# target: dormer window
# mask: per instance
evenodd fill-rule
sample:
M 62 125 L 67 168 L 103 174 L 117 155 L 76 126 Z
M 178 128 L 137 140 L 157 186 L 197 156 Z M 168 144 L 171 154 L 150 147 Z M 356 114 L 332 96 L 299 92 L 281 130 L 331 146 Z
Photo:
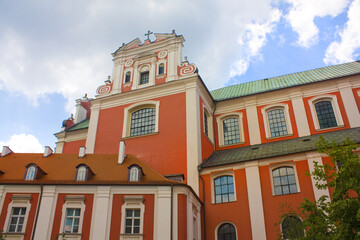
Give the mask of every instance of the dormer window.
M 91 176 L 95 175 L 88 166 L 84 164 L 81 164 L 76 167 L 77 168 L 76 173 L 76 178 L 75 176 L 76 181 L 87 181 Z
M 166 66 L 162 63 L 159 65 L 158 72 L 159 75 L 164 73 L 165 67 Z
M 27 181 L 32 181 L 40 178 L 44 175 L 46 174 L 42 169 L 35 164 L 33 163 L 31 163 L 26 166 L 26 167 L 24 179 Z
M 129 168 L 129 181 L 132 182 L 137 182 L 141 181 L 141 178 L 143 174 L 142 171 L 141 167 L 140 167 L 137 165 L 131 165 Z
M 146 72 L 141 72 L 140 75 L 140 80 L 139 84 L 141 85 L 142 84 L 147 84 L 149 81 L 149 71 L 144 71 Z
M 127 72 L 125 76 L 125 83 L 129 83 L 131 79 L 131 73 L 129 72 Z
M 36 170 L 37 170 L 35 166 L 31 166 L 27 168 L 27 170 L 25 180 L 34 180 L 36 175 Z

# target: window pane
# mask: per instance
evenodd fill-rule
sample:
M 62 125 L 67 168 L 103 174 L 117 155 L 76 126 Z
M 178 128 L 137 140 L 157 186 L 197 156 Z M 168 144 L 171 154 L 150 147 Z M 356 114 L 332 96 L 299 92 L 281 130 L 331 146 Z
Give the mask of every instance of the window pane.
M 337 125 L 336 118 L 334 113 L 331 101 L 322 101 L 315 103 L 315 107 L 319 124 L 320 125 L 320 129 L 334 127 L 338 126 Z
M 268 114 L 268 118 L 270 129 L 270 133 L 271 137 L 274 137 L 286 135 L 288 134 L 285 117 L 283 109 L 273 109 L 275 110 L 268 111 L 267 116 Z
M 75 209 L 75 216 L 80 216 L 80 209 Z
M 140 84 L 145 84 L 149 82 L 149 73 L 148 71 L 146 72 L 142 72 L 140 75 Z
M 132 233 L 139 233 L 140 228 L 138 227 L 134 227 L 134 232 Z
M 229 118 L 225 120 L 224 119 L 223 123 L 224 141 L 224 145 L 233 144 L 240 142 L 240 138 L 239 127 L 238 118 Z
M 125 233 L 131 233 L 131 227 L 128 227 L 128 225 L 125 229 Z
M 74 210 L 75 209 L 67 209 L 67 216 L 73 216 Z
M 215 190 L 214 188 L 215 196 L 215 202 L 218 203 L 233 201 L 235 200 L 234 189 L 233 177 L 231 176 L 222 176 L 215 179 L 214 180 Z
M 283 238 L 286 239 L 296 239 L 300 238 L 304 236 L 304 231 L 302 228 L 302 221 L 296 216 L 288 216 L 284 218 L 281 225 Z
M 296 181 L 294 173 L 294 169 L 291 167 L 281 167 L 272 171 L 273 175 L 273 183 L 275 194 L 276 195 L 281 195 L 285 194 L 296 193 L 297 191 Z
M 235 228 L 232 224 L 226 223 L 224 224 L 223 224 L 218 228 L 217 237 L 218 240 L 236 240 L 236 233 Z
M 156 112 L 155 108 L 144 108 L 132 113 L 131 117 L 131 121 L 130 136 L 134 136 L 146 134 L 153 133 L 155 129 L 155 114 Z
M 139 217 L 140 215 L 140 210 L 134 210 L 134 215 L 135 217 Z

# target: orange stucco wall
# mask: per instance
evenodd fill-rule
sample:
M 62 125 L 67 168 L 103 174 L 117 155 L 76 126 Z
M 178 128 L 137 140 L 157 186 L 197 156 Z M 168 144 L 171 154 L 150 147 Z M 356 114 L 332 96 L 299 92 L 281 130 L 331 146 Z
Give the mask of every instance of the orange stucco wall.
M 186 239 L 187 237 L 187 196 L 183 194 L 178 194 L 178 206 L 177 210 L 178 214 L 178 239 Z
M 289 108 L 290 123 L 291 122 L 293 134 L 290 136 L 279 137 L 270 139 L 266 139 L 265 129 L 265 125 L 263 117 L 262 112 L 261 113 L 262 108 L 266 107 L 268 105 L 258 106 L 257 109 L 258 117 L 260 132 L 261 138 L 261 142 L 264 143 L 283 140 L 295 138 L 299 137 L 298 136 L 298 132 L 293 108 L 292 103 L 291 101 L 285 101 L 280 103 L 287 104 Z
M 275 225 L 280 222 L 281 211 L 284 210 L 284 211 L 288 209 L 286 206 L 282 207 L 283 204 L 291 203 L 289 207 L 294 210 L 298 208 L 305 198 L 309 199 L 310 201 L 314 201 L 315 199 L 310 176 L 306 176 L 305 173 L 308 168 L 307 160 L 295 162 L 298 179 L 298 183 L 300 188 L 300 192 L 292 194 L 285 195 L 273 196 L 272 192 L 270 171 L 268 166 L 263 166 L 259 167 L 263 202 L 266 232 L 268 240 L 276 240 L 280 231 L 280 227 Z
M 121 194 L 113 194 L 113 201 L 111 218 L 110 235 L 110 240 L 120 240 L 121 224 L 121 209 L 123 204 L 124 204 L 123 200 L 125 195 Z M 145 205 L 144 220 L 143 236 L 143 240 L 149 240 L 153 239 L 154 219 L 154 195 L 150 194 L 142 195 L 144 199 L 143 204 Z M 126 194 L 127 196 L 130 194 Z
M 319 131 L 316 131 L 315 128 L 314 124 L 314 120 L 312 117 L 310 108 L 309 103 L 308 101 L 315 96 L 308 97 L 303 99 L 305 107 L 307 119 L 308 121 L 311 134 L 323 133 L 326 132 L 335 131 L 348 128 L 350 127 L 349 123 L 345 110 L 343 102 L 341 97 L 340 92 L 334 92 L 332 93 L 328 93 L 328 95 L 336 95 L 339 107 L 344 124 L 344 127 L 334 128 L 327 129 Z
M 248 199 L 248 195 L 246 181 L 245 170 L 243 169 L 233 171 L 236 178 L 234 178 L 236 193 L 236 201 L 227 203 L 211 204 L 211 194 L 215 194 L 211 189 L 211 178 L 209 174 L 205 175 L 202 175 L 205 183 L 205 200 L 204 200 L 206 212 L 206 236 L 207 240 L 215 240 L 216 228 L 223 222 L 230 222 L 236 227 L 237 231 L 237 239 L 252 239 L 249 208 Z
M 92 214 L 93 204 L 93 198 L 94 198 L 93 194 L 80 194 L 85 196 L 85 202 L 84 200 L 85 207 L 84 218 L 81 233 L 81 240 L 88 240 L 90 235 L 91 218 Z M 63 205 L 65 204 L 65 197 L 69 195 L 79 195 L 77 194 L 71 194 L 59 193 L 58 196 L 56 206 L 54 219 L 51 237 L 51 239 L 56 239 L 56 238 L 60 231 L 62 212 Z
M 82 140 L 74 141 L 70 142 L 66 142 L 64 145 L 62 154 L 63 153 L 76 153 L 76 154 L 78 153 L 81 146 L 85 146 L 86 144 L 86 139 Z
M 200 119 L 201 137 L 201 145 L 202 159 L 203 161 L 209 157 L 214 151 L 214 147 L 215 148 L 209 137 L 205 135 L 204 128 L 204 111 L 203 104 L 204 102 L 201 97 L 199 97 L 200 99 Z M 213 128 L 213 126 L 208 126 L 208 129 Z M 211 114 L 210 112 L 209 114 Z M 214 119 L 213 120 L 214 122 Z M 209 130 L 208 131 L 209 133 Z
M 236 144 L 228 146 L 224 146 L 220 148 L 219 145 L 218 130 L 219 132 L 218 126 L 216 122 L 216 118 L 223 114 L 219 114 L 214 117 L 215 127 L 215 140 L 217 148 L 217 150 L 222 150 L 236 148 L 250 145 L 249 134 L 247 118 L 246 110 L 244 109 L 243 110 L 239 110 L 234 112 L 239 112 L 243 114 L 242 121 L 243 119 L 243 128 L 245 141 L 239 144 Z M 241 135 L 241 133 L 242 129 L 239 129 Z M 242 139 L 241 141 L 243 141 Z
M 24 240 L 30 240 L 33 228 L 35 216 L 37 209 L 37 207 L 39 195 L 38 193 L 21 193 L 21 194 L 25 194 L 31 194 L 32 198 L 30 201 L 31 206 L 27 222 L 25 231 Z M 0 229 L 3 229 L 8 227 L 9 226 L 4 226 L 6 219 L 8 211 L 8 207 L 11 202 L 12 202 L 11 198 L 15 193 L 8 193 L 7 193 L 5 197 L 0 217 Z M 19 192 L 15 194 L 19 194 Z M 11 214 L 11 213 L 12 212 L 8 213 Z
M 175 174 L 180 173 L 184 174 L 186 179 L 186 120 L 185 97 L 185 92 L 151 100 L 160 101 L 159 110 L 159 132 L 151 135 L 141 136 L 124 139 L 126 146 L 126 154 L 130 154 L 134 155 L 162 174 Z M 119 143 L 122 138 L 124 114 L 124 108 L 130 105 L 115 107 L 101 110 L 99 116 L 97 135 L 95 146 L 95 153 L 118 153 Z

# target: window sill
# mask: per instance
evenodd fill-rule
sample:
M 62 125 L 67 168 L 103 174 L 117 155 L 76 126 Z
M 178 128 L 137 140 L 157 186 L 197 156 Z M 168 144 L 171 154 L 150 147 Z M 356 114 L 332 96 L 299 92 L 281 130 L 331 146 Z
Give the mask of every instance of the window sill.
M 5 239 L 10 240 L 23 240 L 25 236 L 25 233 L 23 233 L 5 232 L 0 235 L 5 237 Z
M 293 134 L 286 134 L 288 135 L 284 135 L 272 137 L 267 137 L 266 140 L 270 140 L 282 138 L 294 136 Z
M 121 233 L 120 236 L 135 236 L 133 237 L 143 236 L 143 234 L 139 234 L 141 233 L 137 234 L 125 233 Z
M 344 127 L 344 125 L 340 125 L 338 126 L 326 128 L 323 128 L 315 129 L 316 132 L 319 132 L 329 130 L 336 129 Z
M 142 137 L 150 136 L 159 134 L 159 132 L 156 132 L 152 133 L 146 134 L 134 136 L 123 137 L 122 139 L 124 140 L 131 139 L 135 138 Z
M 238 142 L 238 143 L 223 145 L 219 145 L 219 148 L 227 147 L 232 146 L 241 145 L 246 143 L 244 142 Z
M 294 194 L 298 194 L 301 192 L 295 192 L 295 193 L 281 194 L 278 195 L 272 194 L 273 197 L 284 196 L 293 195 Z
M 56 236 L 59 237 L 56 239 L 61 240 L 80 240 L 81 238 L 81 233 L 60 233 Z
M 131 85 L 131 82 L 126 82 L 128 83 L 123 83 L 123 87 L 127 87 Z
M 233 201 L 226 202 L 222 202 L 216 203 L 217 202 L 212 202 L 212 205 L 216 205 L 223 204 L 233 203 L 237 201 L 236 199 Z

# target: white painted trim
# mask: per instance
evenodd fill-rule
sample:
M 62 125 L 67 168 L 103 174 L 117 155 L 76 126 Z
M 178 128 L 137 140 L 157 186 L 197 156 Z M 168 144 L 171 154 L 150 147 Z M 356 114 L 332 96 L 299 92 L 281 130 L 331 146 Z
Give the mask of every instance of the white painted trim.
M 96 104 L 94 104 L 91 108 L 91 114 L 89 122 L 88 132 L 86 142 L 86 153 L 90 154 L 94 153 L 96 138 L 97 129 L 98 125 L 100 110 L 100 103 Z
M 340 88 L 340 93 L 342 100 L 344 104 L 345 111 L 349 121 L 350 127 L 354 128 L 355 127 L 360 127 L 360 115 L 359 111 L 351 86 L 351 84 L 346 82 L 342 84 L 338 84 L 339 90 Z
M 298 133 L 299 137 L 308 136 L 310 135 L 310 130 L 308 120 L 306 114 L 304 103 L 301 92 L 293 92 L 291 96 L 291 100 L 297 128 Z
M 209 110 L 208 109 L 205 105 L 204 103 L 203 106 L 203 114 L 205 114 L 207 115 L 207 119 L 208 133 L 207 138 L 212 142 L 210 143 L 214 143 L 214 136 L 213 121 L 213 117 Z M 205 136 L 205 121 L 203 121 L 203 129 Z M 204 119 L 204 115 L 203 116 Z
M 317 96 L 308 100 L 308 102 L 313 120 L 314 124 L 315 130 L 323 130 L 325 129 L 320 129 L 320 125 L 317 117 L 317 113 L 315 108 L 315 104 L 318 102 L 326 100 L 331 102 L 336 120 L 337 122 L 337 127 L 341 127 L 345 125 L 344 124 L 341 114 L 336 95 L 332 95 L 329 94 L 325 95 Z
M 215 236 L 215 240 L 218 240 L 218 236 L 217 236 L 218 234 L 217 233 L 220 226 L 224 224 L 230 224 L 234 226 L 235 230 L 236 238 L 234 239 L 239 239 L 238 236 L 238 232 L 237 228 L 235 224 L 229 221 L 223 221 L 219 223 L 216 227 L 214 231 Z
M 320 197 L 324 195 L 328 197 L 327 200 L 330 200 L 329 188 L 323 189 L 319 189 L 316 187 L 316 183 L 317 181 L 311 173 L 314 171 L 315 167 L 315 162 L 319 163 L 317 164 L 319 165 L 323 165 L 322 157 L 317 155 L 318 154 L 308 154 L 309 157 L 307 158 L 309 170 L 309 172 L 311 175 L 311 180 L 315 198 L 316 201 L 318 201 Z
M 14 194 L 13 197 L 15 196 L 19 196 L 19 199 L 13 199 L 9 204 L 7 208 L 6 220 L 5 220 L 3 232 L 8 233 L 9 227 L 10 227 L 9 224 L 10 218 L 12 214 L 12 209 L 15 207 L 20 208 L 24 208 L 25 206 L 26 210 L 22 230 L 20 233 L 24 234 L 26 229 L 27 224 L 30 210 L 31 210 L 31 204 L 30 202 L 32 198 L 32 194 L 26 194 L 30 196 L 30 198 L 23 198 L 23 200 L 20 196 L 23 194 Z
M 256 103 L 256 98 L 250 98 L 248 103 L 246 103 L 246 111 L 248 127 L 250 143 L 251 145 L 260 144 L 261 142 L 261 138 L 259 125 L 257 108 Z
M 90 239 L 95 240 L 106 240 L 107 226 L 109 222 L 107 222 L 108 218 L 108 209 L 111 208 L 109 204 L 111 187 L 109 186 L 98 186 L 97 188 L 97 192 L 95 196 L 94 207 L 93 209 L 91 229 L 91 235 Z
M 292 127 L 290 119 L 289 108 L 288 104 L 280 103 L 277 104 L 269 105 L 262 108 L 261 111 L 263 118 L 264 125 L 265 129 L 265 134 L 267 139 L 271 138 L 275 138 L 273 137 L 271 137 L 271 132 L 268 115 L 268 112 L 274 110 L 279 109 L 283 110 L 284 115 L 286 123 L 287 131 L 287 135 L 277 136 L 280 137 L 291 135 L 293 134 Z
M 244 132 L 243 121 L 243 113 L 241 112 L 234 112 L 230 113 L 224 114 L 218 116 L 216 119 L 218 128 L 218 131 L 219 147 L 229 146 L 224 144 L 224 136 L 223 121 L 230 118 L 237 118 L 238 120 L 240 138 L 240 142 L 234 144 L 234 145 L 241 144 L 245 142 Z
M 274 196 L 278 196 L 294 194 L 295 193 L 293 193 L 278 195 L 275 194 L 274 184 L 272 171 L 278 168 L 285 167 L 292 167 L 294 172 L 296 184 L 297 189 L 297 193 L 301 192 L 300 191 L 300 184 L 298 178 L 297 170 L 296 168 L 296 164 L 293 162 L 281 162 L 283 163 L 278 163 L 270 165 L 269 168 L 270 180 L 271 184 L 272 194 Z
M 132 239 L 137 240 L 142 240 L 143 238 L 142 233 L 143 235 L 144 220 L 145 206 L 143 203 L 144 199 L 142 195 L 136 195 L 138 196 L 131 195 L 133 196 L 124 196 L 123 201 L 125 202 L 124 203 L 121 208 L 121 223 L 120 236 L 120 240 Z M 126 234 L 128 236 L 123 235 L 125 234 L 125 225 L 126 211 L 128 209 L 140 209 L 140 225 L 139 234 Z M 130 237 L 129 236 L 128 238 L 129 235 L 134 235 Z
M 122 136 L 123 138 L 128 137 L 130 136 L 130 132 L 131 116 L 132 113 L 143 108 L 149 107 L 149 106 L 156 109 L 155 122 L 155 133 L 159 131 L 159 111 L 160 101 L 143 101 L 141 102 L 135 103 L 125 108 L 124 109 L 123 129 Z
M 80 198 L 84 196 L 78 195 L 71 195 L 69 196 L 75 198 L 73 199 L 70 198 L 68 199 L 65 198 L 65 202 L 62 207 L 62 211 L 61 222 L 60 226 L 59 233 L 61 236 L 64 232 L 66 236 L 67 235 L 71 235 L 74 233 L 65 233 L 64 228 L 65 221 L 66 215 L 66 210 L 69 208 L 80 208 L 80 213 L 79 232 L 76 234 L 79 234 L 78 239 L 80 239 L 82 231 L 83 222 L 84 218 L 84 213 L 86 209 L 86 205 L 84 203 L 85 197 L 82 199 Z
M 234 191 L 234 201 L 228 201 L 231 202 L 236 202 L 237 200 L 236 188 L 235 177 L 234 171 L 230 170 L 225 170 L 227 171 L 216 172 L 218 173 L 211 174 L 210 178 L 211 184 L 211 203 L 214 204 L 223 204 L 221 203 L 216 203 L 215 200 L 215 187 L 214 180 L 219 177 L 226 176 L 231 176 L 233 177 Z M 226 203 L 228 202 L 223 202 Z

